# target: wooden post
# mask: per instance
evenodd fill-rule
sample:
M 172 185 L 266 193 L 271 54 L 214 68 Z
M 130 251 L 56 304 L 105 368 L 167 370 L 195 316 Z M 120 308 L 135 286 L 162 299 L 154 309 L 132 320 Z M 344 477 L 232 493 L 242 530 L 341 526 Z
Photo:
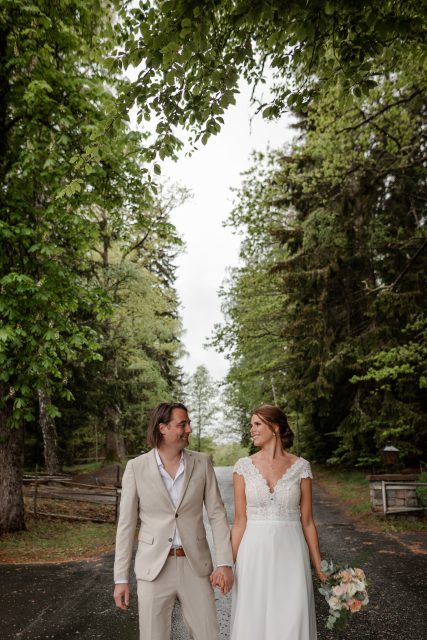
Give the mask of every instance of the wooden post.
M 34 517 L 38 519 L 37 506 L 37 501 L 38 481 L 38 466 L 36 463 L 36 469 L 34 485 L 33 504 Z
M 383 510 L 384 514 L 388 513 L 387 512 L 387 500 L 386 485 L 385 481 L 382 481 L 382 492 Z

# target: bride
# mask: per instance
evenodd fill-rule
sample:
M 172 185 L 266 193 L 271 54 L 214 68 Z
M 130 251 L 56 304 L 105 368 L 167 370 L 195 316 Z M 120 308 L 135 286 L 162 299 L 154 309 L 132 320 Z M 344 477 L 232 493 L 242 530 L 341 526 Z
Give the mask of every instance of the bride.
M 292 445 L 293 436 L 284 413 L 277 406 L 261 405 L 251 413 L 251 436 L 255 446 L 260 449 L 255 455 L 238 460 L 234 468 L 235 518 L 231 533 L 235 571 L 231 627 L 231 640 L 313 640 L 317 638 L 313 588 L 309 557 L 319 578 L 324 581 L 316 527 L 312 516 L 311 471 L 309 462 L 285 451 Z

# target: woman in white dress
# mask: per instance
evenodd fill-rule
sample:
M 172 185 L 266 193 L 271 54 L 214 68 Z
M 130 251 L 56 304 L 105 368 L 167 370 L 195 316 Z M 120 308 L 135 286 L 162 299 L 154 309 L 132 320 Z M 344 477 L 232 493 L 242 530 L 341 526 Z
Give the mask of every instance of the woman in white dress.
M 293 436 L 284 413 L 277 406 L 263 405 L 253 410 L 251 418 L 251 436 L 255 446 L 260 449 L 255 455 L 238 460 L 234 468 L 235 517 L 231 535 L 235 567 L 231 628 L 231 640 L 316 640 L 317 635 L 310 559 L 319 578 L 324 581 L 316 526 L 312 514 L 311 471 L 309 462 L 285 451 L 292 445 Z

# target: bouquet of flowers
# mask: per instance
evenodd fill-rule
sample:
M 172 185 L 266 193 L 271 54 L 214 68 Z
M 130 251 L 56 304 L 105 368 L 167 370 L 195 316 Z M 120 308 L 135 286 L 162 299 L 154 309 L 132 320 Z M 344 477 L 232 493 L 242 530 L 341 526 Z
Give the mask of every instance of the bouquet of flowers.
M 368 604 L 369 600 L 367 590 L 367 582 L 365 574 L 363 570 L 359 568 L 352 568 L 347 565 L 341 565 L 335 564 L 331 561 L 322 560 L 321 567 L 323 572 L 327 577 L 318 591 L 324 596 L 329 606 L 329 616 L 325 627 L 331 630 L 335 628 L 344 628 L 352 614 L 359 611 Z

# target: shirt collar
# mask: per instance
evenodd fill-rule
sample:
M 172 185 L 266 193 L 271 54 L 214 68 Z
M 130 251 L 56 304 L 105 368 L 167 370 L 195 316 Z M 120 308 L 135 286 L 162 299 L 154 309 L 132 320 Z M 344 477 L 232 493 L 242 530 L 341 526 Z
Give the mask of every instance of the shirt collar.
M 161 459 L 157 448 L 155 448 L 155 454 L 156 460 L 158 467 L 164 467 L 164 465 Z M 181 453 L 180 464 L 184 465 L 184 453 L 182 449 Z

